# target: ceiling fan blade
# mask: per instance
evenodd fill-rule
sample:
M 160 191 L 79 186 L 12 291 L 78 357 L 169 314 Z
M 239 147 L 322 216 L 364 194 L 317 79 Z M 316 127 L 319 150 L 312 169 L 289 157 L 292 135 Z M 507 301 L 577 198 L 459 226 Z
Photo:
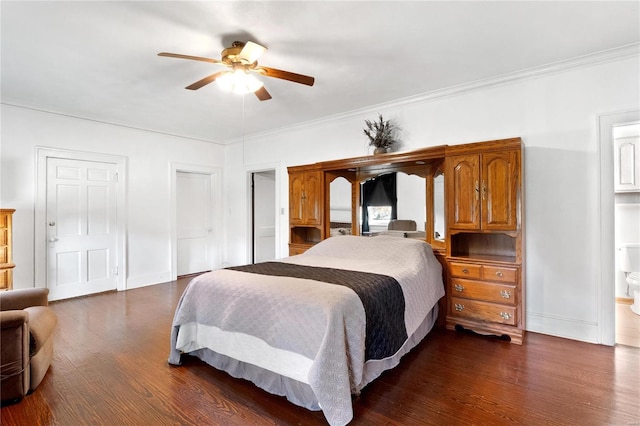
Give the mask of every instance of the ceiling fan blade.
M 251 41 L 248 41 L 244 46 L 238 55 L 239 58 L 244 59 L 250 64 L 251 64 L 258 60 L 261 55 L 267 50 L 267 48 Z
M 215 73 L 204 78 L 184 88 L 191 90 L 196 90 L 216 80 L 216 79 L 224 74 L 228 73 L 230 71 L 222 71 Z
M 171 57 L 175 58 L 193 60 L 206 62 L 213 63 L 221 63 L 221 61 L 216 59 L 200 57 L 196 56 L 187 55 L 172 53 L 164 52 L 160 52 L 157 56 Z
M 314 86 L 313 85 L 315 81 L 314 77 L 304 75 L 281 70 L 262 66 L 258 67 L 256 71 L 261 73 L 266 76 L 276 78 L 282 79 L 310 86 Z
M 260 101 L 263 101 L 271 99 L 272 97 L 268 91 L 266 90 L 264 86 L 263 86 L 254 92 Z

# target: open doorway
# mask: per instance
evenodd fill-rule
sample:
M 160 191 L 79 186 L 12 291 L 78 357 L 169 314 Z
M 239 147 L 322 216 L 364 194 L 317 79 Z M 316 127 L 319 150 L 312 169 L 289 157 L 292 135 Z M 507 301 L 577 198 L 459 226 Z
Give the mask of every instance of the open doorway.
M 616 311 L 615 315 L 616 327 L 616 343 L 629 346 L 640 347 L 640 313 L 637 308 L 640 303 L 640 294 L 636 297 L 637 287 L 637 275 L 640 273 L 638 247 L 640 247 L 640 122 L 615 125 L 613 129 L 614 164 L 614 210 L 616 261 L 615 288 Z
M 619 332 L 621 327 L 626 327 L 622 318 L 618 318 L 616 314 L 619 307 L 617 301 L 627 299 L 624 294 L 620 294 L 617 283 L 619 274 L 623 274 L 620 270 L 617 257 L 618 247 L 616 223 L 617 210 L 621 210 L 617 206 L 615 185 L 616 171 L 614 154 L 615 140 L 616 129 L 635 123 L 640 123 L 640 110 L 599 116 L 598 124 L 599 130 L 600 182 L 600 218 L 601 226 L 600 243 L 601 273 L 599 302 L 599 344 L 614 345 L 620 337 Z M 628 343 L 620 341 L 621 345 Z
M 250 203 L 251 231 L 251 263 L 257 263 L 277 258 L 276 249 L 276 175 L 275 170 L 265 170 L 250 173 L 251 197 Z

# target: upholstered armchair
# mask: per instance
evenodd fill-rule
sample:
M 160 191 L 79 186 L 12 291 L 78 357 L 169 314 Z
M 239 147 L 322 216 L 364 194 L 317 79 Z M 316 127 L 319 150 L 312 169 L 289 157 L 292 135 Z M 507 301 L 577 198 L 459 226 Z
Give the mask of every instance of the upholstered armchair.
M 1 328 L 0 343 L 0 398 L 3 405 L 18 401 L 38 386 L 44 377 L 51 363 L 53 356 L 53 332 L 57 324 L 57 317 L 55 313 L 48 305 L 48 289 L 19 289 L 0 292 L 0 324 Z

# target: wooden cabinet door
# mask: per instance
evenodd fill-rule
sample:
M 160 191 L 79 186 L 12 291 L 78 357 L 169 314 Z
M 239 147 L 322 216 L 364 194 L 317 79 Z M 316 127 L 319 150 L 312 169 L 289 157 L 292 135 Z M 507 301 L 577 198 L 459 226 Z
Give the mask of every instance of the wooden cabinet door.
M 291 225 L 298 225 L 303 224 L 304 220 L 303 213 L 304 178 L 304 173 L 291 173 L 289 176 L 290 181 L 289 200 L 289 217 Z
M 469 155 L 467 156 L 456 156 L 447 158 L 446 163 L 445 179 L 447 183 L 448 213 L 448 222 L 450 227 L 458 229 L 471 229 L 475 230 L 480 229 L 480 169 L 479 165 L 480 159 L 480 155 Z
M 517 150 L 482 154 L 481 190 L 482 210 L 481 215 L 482 229 L 489 230 L 517 230 L 517 205 L 519 186 L 519 156 Z
M 307 172 L 305 175 L 303 202 L 303 213 L 304 223 L 310 225 L 317 225 L 321 224 L 321 204 L 320 199 L 324 196 L 321 190 L 322 186 L 322 172 Z
M 316 225 L 321 224 L 322 217 L 320 200 L 323 196 L 322 191 L 322 172 L 314 171 L 310 172 L 291 173 L 289 177 L 290 179 L 289 205 L 290 225 Z

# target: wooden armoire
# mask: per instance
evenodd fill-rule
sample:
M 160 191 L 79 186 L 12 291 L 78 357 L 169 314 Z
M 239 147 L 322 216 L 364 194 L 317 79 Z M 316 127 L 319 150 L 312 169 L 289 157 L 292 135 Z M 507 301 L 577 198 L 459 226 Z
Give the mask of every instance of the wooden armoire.
M 13 209 L 0 209 L 0 291 L 12 289 L 13 283 L 13 268 L 15 267 L 12 256 L 12 217 L 15 210 Z
M 522 344 L 525 332 L 524 315 L 524 219 L 522 161 L 522 142 L 520 138 L 508 139 L 449 146 L 438 146 L 411 151 L 353 158 L 289 167 L 289 211 L 290 233 L 289 255 L 301 254 L 314 244 L 330 236 L 331 224 L 329 217 L 331 198 L 331 182 L 338 177 L 345 177 L 351 184 L 351 233 L 359 236 L 360 184 L 373 176 L 394 171 L 417 175 L 426 179 L 425 241 L 430 244 L 442 265 L 446 289 L 446 299 L 441 303 L 443 322 L 449 329 L 463 328 L 482 334 L 507 336 L 512 343 Z M 444 239 L 434 234 L 434 178 L 444 173 L 444 216 L 446 220 Z
M 448 236 L 447 240 L 448 296 L 446 324 L 448 328 L 463 327 L 480 333 L 509 336 L 513 343 L 522 343 L 524 333 L 523 191 L 522 172 L 522 144 L 519 138 L 478 144 L 468 144 L 447 147 L 445 163 L 445 176 Z

